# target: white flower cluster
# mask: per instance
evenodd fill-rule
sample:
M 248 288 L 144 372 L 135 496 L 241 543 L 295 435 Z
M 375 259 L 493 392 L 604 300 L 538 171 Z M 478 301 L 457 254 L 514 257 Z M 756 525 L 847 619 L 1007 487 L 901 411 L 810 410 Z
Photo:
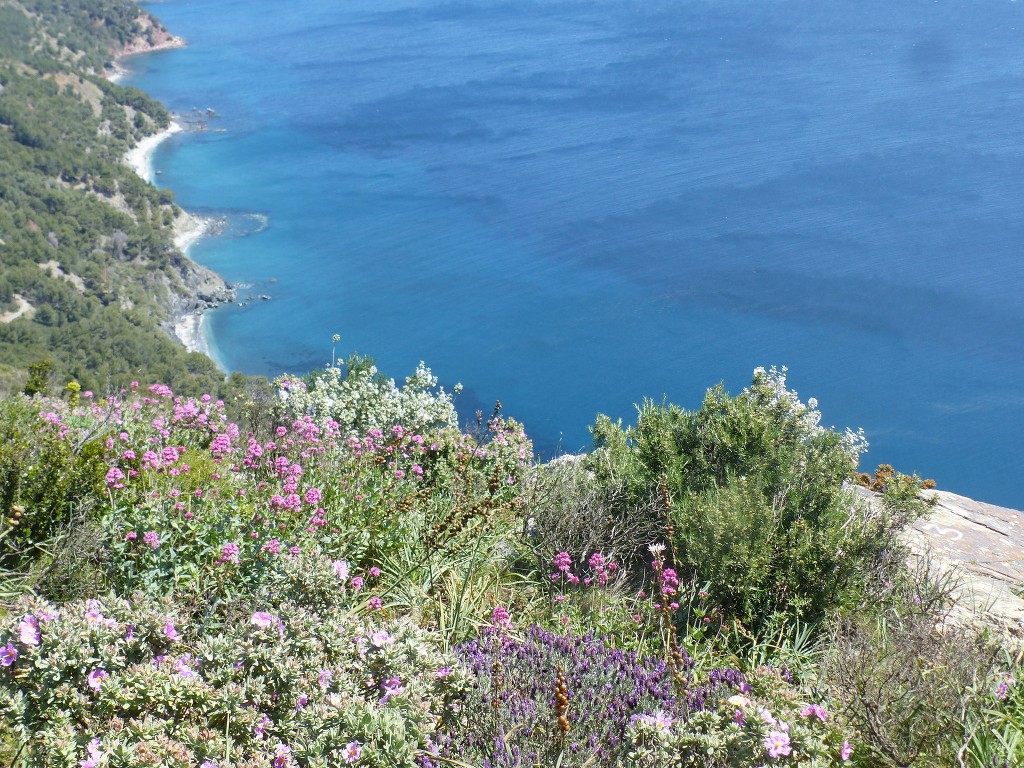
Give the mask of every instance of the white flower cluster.
M 309 416 L 321 423 L 333 419 L 343 434 L 361 435 L 374 428 L 388 429 L 396 425 L 415 432 L 458 426 L 458 417 L 451 397 L 462 390 L 458 383 L 451 394 L 439 387 L 437 379 L 422 361 L 411 376 L 406 378 L 404 387 L 399 388 L 394 380 L 382 378 L 375 366 L 353 370 L 345 377 L 339 367 L 329 367 L 315 376 L 309 386 L 295 377 L 284 375 L 275 379 L 280 399 L 286 411 L 296 417 Z
M 775 365 L 766 371 L 763 367 L 755 368 L 751 385 L 744 389 L 743 393 L 755 404 L 767 411 L 783 417 L 795 419 L 800 431 L 807 437 L 814 437 L 826 431 L 820 424 L 821 416 L 816 398 L 810 398 L 806 404 L 801 402 L 796 392 L 787 388 L 786 383 L 787 367 L 783 366 L 780 371 Z M 863 430 L 846 430 L 841 437 L 847 454 L 855 465 L 859 462 L 859 458 L 869 448 Z

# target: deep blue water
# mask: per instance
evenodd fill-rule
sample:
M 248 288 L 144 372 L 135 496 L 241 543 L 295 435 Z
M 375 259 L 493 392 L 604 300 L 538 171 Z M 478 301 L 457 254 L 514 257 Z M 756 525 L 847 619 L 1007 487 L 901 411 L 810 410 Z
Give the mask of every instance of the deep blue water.
M 1024 509 L 1020 444 L 1024 414 L 1024 4 L 1005 0 L 711 1 L 438 0 L 168 0 L 148 7 L 191 43 L 187 49 L 135 58 L 131 80 L 179 112 L 211 107 L 219 114 L 206 133 L 180 134 L 158 150 L 154 163 L 186 209 L 231 215 L 232 231 L 194 247 L 192 257 L 273 300 L 223 308 L 208 318 L 219 357 L 228 368 L 254 373 L 302 372 L 330 360 L 331 334 L 342 334 L 339 352 L 369 352 L 390 375 L 405 376 L 423 358 L 445 382 L 467 386 L 457 403 L 464 418 L 500 399 L 544 450 L 584 448 L 596 412 L 633 419 L 633 404 L 650 395 L 697 407 L 706 388 L 720 381 L 738 392 L 757 365 L 788 365 L 792 387 L 820 402 L 826 424 L 865 428 L 872 447 L 864 464 L 886 463 L 936 479 L 942 488 Z

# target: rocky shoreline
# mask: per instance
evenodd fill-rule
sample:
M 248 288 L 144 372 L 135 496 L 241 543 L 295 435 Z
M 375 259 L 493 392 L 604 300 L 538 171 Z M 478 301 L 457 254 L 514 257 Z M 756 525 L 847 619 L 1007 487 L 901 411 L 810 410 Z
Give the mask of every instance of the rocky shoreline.
M 182 257 L 175 262 L 184 293 L 180 293 L 168 285 L 169 307 L 169 319 L 161 326 L 189 351 L 204 354 L 220 364 L 213 356 L 205 331 L 204 315 L 206 311 L 234 300 L 234 292 L 220 275 L 188 258 L 188 251 L 195 243 L 212 232 L 215 222 L 211 219 L 196 216 L 181 210 L 174 222 L 173 242 Z M 146 36 L 130 41 L 122 50 L 113 52 L 118 56 L 114 67 L 107 78 L 115 82 L 124 77 L 127 71 L 120 63 L 125 57 L 184 47 L 184 39 L 172 35 L 161 27 L 153 25 L 147 15 L 150 26 Z M 164 131 L 144 138 L 126 153 L 124 160 L 146 183 L 153 184 L 152 154 L 161 143 L 185 128 L 174 120 Z
M 921 498 L 931 501 L 931 509 L 904 532 L 903 537 L 913 556 L 931 561 L 957 585 L 954 593 L 955 603 L 951 618 L 962 623 L 982 624 L 1002 634 L 1024 642 L 1024 542 L 1024 512 L 978 501 L 946 491 L 930 490 L 921 492 Z M 857 486 L 857 495 L 871 506 L 882 504 L 879 494 Z
M 174 243 L 183 256 L 183 261 L 179 266 L 179 273 L 187 295 L 172 294 L 171 319 L 165 327 L 188 351 L 202 353 L 220 364 L 213 355 L 205 331 L 205 312 L 218 306 L 231 302 L 235 299 L 234 291 L 219 274 L 189 259 L 187 253 L 192 244 L 211 233 L 215 220 L 195 216 L 183 211 L 176 221 Z

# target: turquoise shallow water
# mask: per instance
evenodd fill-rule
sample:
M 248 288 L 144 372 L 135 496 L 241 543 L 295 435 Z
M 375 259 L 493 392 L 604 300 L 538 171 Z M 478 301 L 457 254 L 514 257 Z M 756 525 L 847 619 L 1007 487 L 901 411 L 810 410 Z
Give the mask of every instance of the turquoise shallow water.
M 737 0 L 481 2 L 170 0 L 149 5 L 190 47 L 133 59 L 131 80 L 179 112 L 212 107 L 218 114 L 207 132 L 180 134 L 160 147 L 153 162 L 184 208 L 229 216 L 231 230 L 194 247 L 193 257 L 270 300 L 223 308 L 209 316 L 213 341 L 225 366 L 253 373 L 301 372 L 330 360 L 330 335 L 343 334 L 339 350 L 371 353 L 391 375 L 405 376 L 422 358 L 447 382 L 467 385 L 457 405 L 466 418 L 500 400 L 546 451 L 581 449 L 597 411 L 632 419 L 634 403 L 649 395 L 697 407 L 705 389 L 721 380 L 737 392 L 757 365 L 788 365 L 793 387 L 819 400 L 827 424 L 865 428 L 872 448 L 867 460 L 934 477 L 942 488 L 1024 508 L 1019 438 L 1024 421 L 1024 47 L 1024 4 L 995 0 L 741 3 Z

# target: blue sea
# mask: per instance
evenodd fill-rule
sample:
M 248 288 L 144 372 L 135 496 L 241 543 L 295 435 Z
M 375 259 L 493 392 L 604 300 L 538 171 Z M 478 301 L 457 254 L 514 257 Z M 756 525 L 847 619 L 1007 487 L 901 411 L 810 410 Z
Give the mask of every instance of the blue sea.
M 191 255 L 239 285 L 244 306 L 226 306 L 207 316 L 216 355 L 226 369 L 262 374 L 301 373 L 331 361 L 331 335 L 342 334 L 337 352 L 371 354 L 386 373 L 401 379 L 422 359 L 448 384 L 466 385 L 456 404 L 466 420 L 500 400 L 546 455 L 589 448 L 588 426 L 599 411 L 632 422 L 645 396 L 698 408 L 706 389 L 721 381 L 732 393 L 743 389 L 756 366 L 788 365 L 790 386 L 819 401 L 826 425 L 864 429 L 872 446 L 863 467 L 885 462 L 936 480 L 941 488 L 1024 509 L 1024 32 L 1024 4 L 1007 0 L 764 0 L 451 0 L 169 0 L 148 5 L 189 47 L 133 58 L 129 80 L 184 115 L 214 110 L 204 130 L 177 134 L 153 156 L 159 179 L 188 211 L 227 217 L 227 229 L 192 248 Z

